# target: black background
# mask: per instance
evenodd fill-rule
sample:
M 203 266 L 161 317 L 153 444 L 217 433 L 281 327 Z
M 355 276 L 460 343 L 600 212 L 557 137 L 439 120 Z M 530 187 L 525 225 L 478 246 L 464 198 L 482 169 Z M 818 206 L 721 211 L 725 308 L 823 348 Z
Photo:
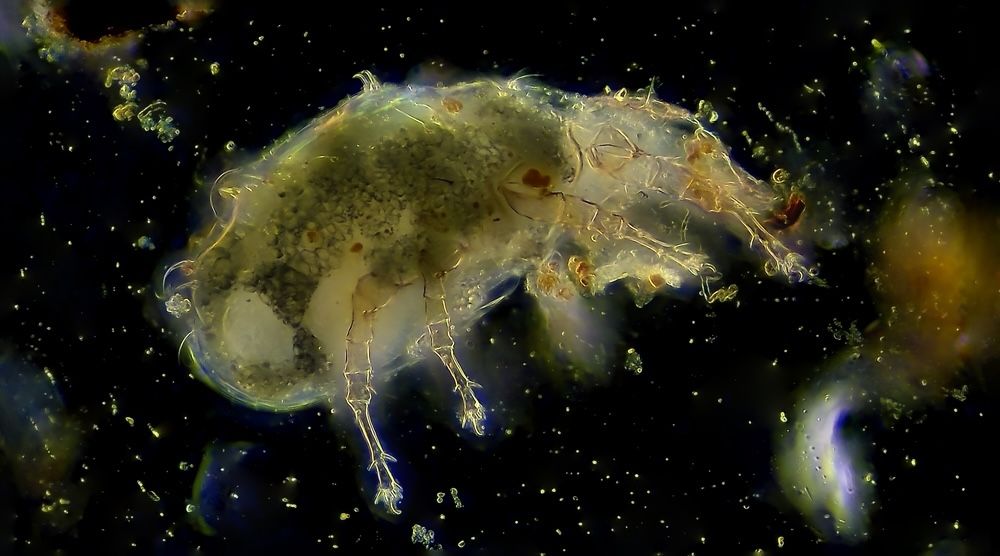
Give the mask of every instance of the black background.
M 845 223 L 861 237 L 871 233 L 881 200 L 871 189 L 899 175 L 914 160 L 900 153 L 895 122 L 862 109 L 872 37 L 915 48 L 930 61 L 935 106 L 914 108 L 913 124 L 956 156 L 935 168 L 935 177 L 974 203 L 995 203 L 997 87 L 991 23 L 976 9 L 955 2 L 924 11 L 902 4 L 873 8 L 849 2 L 762 6 L 757 3 L 548 4 L 474 3 L 388 6 L 348 2 L 322 10 L 292 2 L 230 2 L 186 31 L 150 32 L 141 43 L 143 97 L 165 99 L 181 131 L 170 152 L 151 135 L 111 119 L 112 97 L 95 74 L 76 64 L 47 64 L 33 55 L 6 55 L 0 91 L 0 167 L 6 252 L 0 264 L 0 333 L 30 365 L 50 370 L 83 439 L 69 482 L 85 481 L 87 494 L 74 504 L 75 525 L 48 527 L 31 500 L 0 474 L 0 553 L 289 553 L 403 554 L 423 551 L 409 539 L 413 523 L 432 528 L 446 553 L 523 554 L 783 553 L 988 553 L 997 550 L 994 507 L 999 493 L 993 450 L 995 369 L 966 369 L 954 384 L 970 384 L 970 399 L 926 408 L 895 428 L 869 427 L 873 462 L 882 477 L 866 543 L 823 542 L 783 496 L 772 471 L 778 411 L 792 409 L 794 391 L 822 373 L 822 363 L 845 347 L 827 331 L 833 319 L 863 327 L 877 317 L 865 279 L 870 255 L 863 240 L 818 256 L 831 288 L 795 287 L 760 279 L 756 263 L 735 263 L 741 303 L 709 307 L 696 298 L 664 297 L 636 310 L 623 291 L 610 294 L 624 310 L 620 350 L 634 346 L 644 358 L 642 375 L 624 372 L 620 357 L 604 378 L 580 380 L 559 371 L 542 371 L 522 354 L 506 354 L 510 364 L 479 376 L 492 415 L 485 440 L 455 432 L 451 395 L 436 368 L 409 369 L 380 390 L 375 410 L 405 490 L 402 516 L 392 519 L 371 509 L 372 490 L 353 429 L 313 409 L 290 415 L 259 414 L 235 405 L 188 375 L 156 302 L 154 282 L 200 221 L 203 182 L 361 87 L 350 75 L 366 68 L 385 81 L 401 81 L 417 66 L 432 59 L 469 73 L 537 73 L 551 85 L 586 94 L 599 94 L 604 86 L 639 88 L 656 76 L 660 98 L 693 109 L 709 98 L 727 123 L 716 128 L 739 162 L 761 177 L 781 163 L 794 170 L 817 162 L 846 209 Z M 214 508 L 216 535 L 199 533 L 188 510 L 198 465 L 206 448 L 238 442 L 255 446 L 216 486 L 224 494 L 235 488 L 242 497 Z M 163 20 L 163 6 L 73 1 L 66 14 L 71 31 L 85 38 Z M 806 143 L 804 153 L 763 161 L 752 158 L 739 131 L 787 147 L 757 103 L 783 116 Z M 517 295 L 485 323 L 515 336 L 531 306 Z M 463 348 L 484 358 L 501 357 L 473 338 Z M 814 78 L 823 83 L 825 97 L 802 92 Z M 132 245 L 145 234 L 157 245 L 151 252 Z M 456 508 L 447 492 L 455 486 L 465 507 Z M 963 132 L 945 147 L 950 122 Z M 227 140 L 239 146 L 233 155 L 222 151 Z

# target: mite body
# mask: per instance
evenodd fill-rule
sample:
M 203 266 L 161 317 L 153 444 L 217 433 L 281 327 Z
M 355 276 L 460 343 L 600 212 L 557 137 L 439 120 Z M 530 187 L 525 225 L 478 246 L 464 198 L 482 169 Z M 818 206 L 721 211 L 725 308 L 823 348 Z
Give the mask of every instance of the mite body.
M 222 175 L 211 193 L 217 220 L 192 239 L 190 257 L 167 270 L 167 308 L 189 334 L 184 343 L 203 378 L 232 398 L 255 407 L 284 411 L 332 401 L 338 391 L 344 396 L 368 450 L 369 463 L 378 480 L 377 503 L 396 513 L 402 495 L 369 413 L 373 374 L 426 355 L 438 358 L 454 381 L 461 425 L 482 435 L 487 412 L 476 396 L 477 383 L 455 355 L 453 332 L 497 302 L 512 277 L 522 278 L 547 315 L 561 348 L 587 359 L 587 326 L 601 326 L 586 310 L 585 299 L 624 279 L 640 300 L 663 288 L 696 287 L 709 303 L 735 296 L 735 286 L 721 287 L 721 274 L 708 253 L 720 235 L 740 235 L 763 260 L 764 271 L 801 282 L 810 276 L 803 259 L 767 222 L 789 206 L 788 200 L 732 163 L 725 147 L 688 112 L 654 98 L 651 93 L 584 96 L 553 89 L 524 78 L 509 80 L 483 79 L 442 87 L 382 85 L 365 71 L 364 90 L 275 145 L 253 163 Z M 804 202 L 796 196 L 794 219 L 801 213 Z

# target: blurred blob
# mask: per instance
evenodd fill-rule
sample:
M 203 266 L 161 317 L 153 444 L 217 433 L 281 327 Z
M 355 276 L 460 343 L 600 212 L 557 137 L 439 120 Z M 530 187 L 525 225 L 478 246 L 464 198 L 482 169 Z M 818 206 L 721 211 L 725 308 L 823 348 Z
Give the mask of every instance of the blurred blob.
M 874 504 L 874 476 L 863 450 L 864 440 L 858 437 L 862 417 L 871 409 L 872 401 L 864 390 L 857 388 L 850 379 L 810 389 L 794 414 L 792 426 L 777 459 L 778 478 L 792 502 L 824 537 L 853 542 L 864 540 L 868 533 L 868 512 Z M 834 374 L 848 371 L 850 375 L 861 369 L 857 359 L 852 356 Z
M 931 68 L 924 56 L 918 50 L 883 43 L 876 39 L 872 39 L 873 50 L 867 64 L 868 84 L 863 103 L 867 112 L 873 115 L 882 111 L 889 115 L 898 116 L 905 113 L 913 103 L 919 103 L 928 100 L 929 90 L 924 84 L 924 80 L 931 75 Z
M 80 431 L 66 411 L 52 375 L 46 370 L 39 370 L 19 356 L 10 347 L 0 344 L 0 467 L 14 484 L 17 493 L 35 513 L 27 516 L 35 532 L 62 532 L 81 518 L 85 497 L 81 486 L 70 483 L 77 466 L 81 437 Z
M 467 73 L 442 60 L 428 60 L 412 68 L 403 81 L 410 84 L 426 86 L 440 86 L 447 85 L 459 82 L 465 78 L 470 77 Z
M 907 180 L 879 225 L 873 264 L 870 273 L 881 317 L 823 374 L 837 379 L 807 388 L 791 417 L 791 426 L 786 438 L 779 439 L 778 478 L 788 497 L 827 538 L 850 542 L 865 536 L 868 510 L 874 505 L 873 475 L 864 464 L 860 445 L 845 435 L 845 424 L 880 418 L 890 428 L 905 410 L 942 401 L 954 393 L 960 374 L 975 374 L 998 354 L 997 336 L 1000 331 L 1000 269 L 995 242 L 1000 235 L 1000 220 L 992 206 L 969 207 L 947 190 L 912 189 L 912 185 L 927 180 Z M 879 415 L 886 408 L 892 409 L 885 415 Z
M 0 4 L 0 58 L 11 63 L 21 58 L 28 50 L 30 42 L 21 25 L 23 14 L 27 5 L 27 0 L 10 0 Z
M 992 207 L 968 207 L 947 191 L 931 191 L 921 189 L 902 198 L 883 220 L 878 236 L 880 246 L 872 274 L 883 318 L 875 330 L 878 340 L 870 347 L 874 356 L 885 364 L 882 378 L 904 385 L 946 386 L 960 369 L 972 370 L 998 354 L 997 334 L 1000 329 L 1000 262 L 997 257 L 996 237 L 1000 237 L 1000 220 Z
M 930 543 L 927 549 L 921 554 L 924 556 L 970 556 L 984 553 L 970 543 L 964 541 L 952 539 L 943 539 L 938 542 Z
M 543 263 L 535 280 L 526 280 L 525 287 L 527 292 L 535 298 L 545 332 L 544 336 L 550 339 L 554 348 L 553 361 L 555 368 L 571 367 L 586 372 L 588 376 L 596 377 L 607 376 L 607 370 L 614 355 L 614 345 L 620 335 L 618 331 L 623 324 L 620 309 L 609 296 L 577 295 L 575 287 L 566 272 L 558 272 L 576 257 L 566 255 L 563 247 L 553 252 Z M 652 299 L 653 293 L 633 288 L 635 303 L 640 306 Z
M 22 27 L 37 44 L 39 57 L 49 62 L 65 65 L 75 62 L 81 62 L 93 69 L 100 71 L 102 66 L 110 63 L 112 59 L 132 60 L 145 33 L 173 29 L 180 22 L 192 25 L 212 10 L 212 2 L 208 0 L 151 0 L 144 2 L 132 2 L 116 1 L 102 2 L 99 9 L 94 3 L 77 0 L 29 0 L 22 3 Z
M 197 474 L 188 511 L 197 529 L 207 535 L 217 536 L 239 544 L 241 539 L 252 539 L 257 549 L 260 542 L 280 543 L 286 530 L 294 528 L 297 512 L 296 493 L 298 486 L 297 479 L 270 457 L 266 448 L 247 442 L 210 444 L 206 449 Z M 257 532 L 267 530 L 269 540 L 263 542 Z

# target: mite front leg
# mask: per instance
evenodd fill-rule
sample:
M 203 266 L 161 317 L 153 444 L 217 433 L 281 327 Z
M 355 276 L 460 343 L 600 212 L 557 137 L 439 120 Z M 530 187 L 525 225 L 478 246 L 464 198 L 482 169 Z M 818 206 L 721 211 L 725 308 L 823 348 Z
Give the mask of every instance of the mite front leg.
M 649 250 L 659 258 L 673 263 L 699 279 L 702 285 L 702 294 L 709 302 L 724 301 L 732 297 L 732 290 L 711 291 L 711 283 L 717 281 L 721 275 L 705 254 L 689 250 L 685 244 L 668 244 L 632 224 L 623 216 L 581 197 L 545 188 L 527 188 L 519 184 L 504 183 L 501 192 L 512 210 L 523 216 L 536 220 L 554 223 L 589 234 L 591 240 L 597 242 L 608 239 L 629 241 Z
M 767 275 L 784 274 L 792 281 L 804 281 L 812 278 L 814 273 L 806 267 L 803 257 L 789 248 L 765 226 L 766 214 L 773 214 L 772 218 L 794 222 L 797 218 L 773 209 L 776 193 L 767 185 L 754 178 L 733 163 L 727 151 L 718 138 L 703 128 L 699 122 L 682 114 L 674 114 L 668 127 L 678 131 L 692 125 L 693 129 L 683 143 L 683 156 L 678 156 L 677 145 L 646 140 L 647 151 L 640 147 L 622 130 L 610 125 L 602 126 L 588 147 L 582 148 L 570 132 L 570 138 L 578 151 L 578 156 L 597 172 L 614 179 L 626 198 L 632 186 L 641 191 L 661 193 L 672 200 L 683 200 L 695 204 L 707 212 L 725 214 L 732 217 L 746 231 L 749 245 L 767 257 L 764 268 Z M 801 198 L 792 196 L 786 203 L 800 212 L 805 207 Z M 667 153 L 658 156 L 657 151 Z
M 608 210 L 588 200 L 559 192 L 550 194 L 561 206 L 557 222 L 566 226 L 582 229 L 608 238 L 631 241 L 653 252 L 658 256 L 676 263 L 694 276 L 713 276 L 718 273 L 705 254 L 693 252 L 687 249 L 685 244 L 669 244 L 658 239 L 647 232 L 633 225 L 623 216 Z
M 372 368 L 370 356 L 370 347 L 373 340 L 373 321 L 375 311 L 387 302 L 392 293 L 370 274 L 359 280 L 353 296 L 353 319 L 347 335 L 346 362 L 344 373 L 346 380 L 346 400 L 353 413 L 356 424 L 363 437 L 370 456 L 369 470 L 375 472 L 378 482 L 378 489 L 375 499 L 375 504 L 382 504 L 390 513 L 399 514 L 398 504 L 402 497 L 402 488 L 395 479 L 388 464 L 396 460 L 384 450 L 371 419 L 369 408 L 374 391 L 372 384 Z
M 683 180 L 676 180 L 676 184 L 683 184 L 683 188 L 675 193 L 677 197 L 697 204 L 707 211 L 730 214 L 746 231 L 750 248 L 756 247 L 766 255 L 765 272 L 770 275 L 783 274 L 791 281 L 800 282 L 812 279 L 815 273 L 806 267 L 803 257 L 790 249 L 768 229 L 759 213 L 770 212 L 776 216 L 788 217 L 780 212 L 774 214 L 772 206 L 774 194 L 767 185 L 749 175 L 746 171 L 735 165 L 717 137 L 699 128 L 685 144 L 686 156 L 684 160 L 673 159 L 666 161 L 659 159 L 655 163 L 667 162 L 687 177 Z M 790 197 L 788 202 L 793 204 L 797 201 L 799 213 L 805 207 L 801 197 Z
M 470 429 L 477 435 L 482 436 L 484 432 L 485 410 L 473 391 L 481 386 L 469 379 L 455 355 L 453 338 L 450 331 L 451 323 L 447 308 L 444 285 L 444 271 L 435 272 L 427 270 L 424 274 L 424 285 L 425 313 L 429 338 L 434 352 L 449 371 L 455 385 L 455 391 L 460 395 L 462 404 L 460 419 L 462 427 Z

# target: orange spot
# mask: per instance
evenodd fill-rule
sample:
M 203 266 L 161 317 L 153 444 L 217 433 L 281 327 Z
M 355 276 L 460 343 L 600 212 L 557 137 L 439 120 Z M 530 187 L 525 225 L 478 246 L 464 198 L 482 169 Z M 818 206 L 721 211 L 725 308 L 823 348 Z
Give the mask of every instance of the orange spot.
M 712 212 L 718 212 L 722 210 L 722 201 L 718 187 L 705 177 L 696 172 L 692 176 L 682 194 L 682 198 L 696 202 L 706 210 Z
M 363 245 L 360 243 L 355 243 L 351 246 L 350 250 L 351 252 L 356 253 L 360 252 L 363 248 Z
M 575 256 L 570 256 L 568 263 L 568 268 L 575 276 L 579 284 L 586 289 L 592 287 L 594 275 L 593 273 L 594 267 L 581 257 Z
M 549 274 L 540 274 L 537 279 L 537 286 L 540 292 L 549 296 L 557 284 L 557 281 L 555 277 Z
M 525 172 L 521 179 L 522 183 L 531 187 L 546 188 L 551 185 L 551 177 L 543 174 L 537 169 L 531 168 Z
M 692 163 L 704 155 L 713 153 L 716 149 L 715 144 L 708 139 L 701 137 L 689 140 L 685 145 L 685 149 L 687 153 L 687 162 Z
M 462 110 L 463 104 L 458 100 L 454 98 L 450 97 L 446 97 L 442 99 L 442 105 L 448 112 L 452 113 L 456 113 Z
M 781 230 L 793 226 L 800 218 L 806 207 L 803 197 L 796 193 L 791 193 L 784 208 L 775 211 L 770 219 L 766 222 L 772 229 Z
M 654 289 L 658 289 L 665 285 L 666 281 L 662 275 L 658 274 L 651 274 L 648 278 L 649 283 Z
M 319 238 L 319 233 L 315 230 L 308 230 L 306 233 L 307 238 L 310 243 L 314 243 L 318 242 Z

